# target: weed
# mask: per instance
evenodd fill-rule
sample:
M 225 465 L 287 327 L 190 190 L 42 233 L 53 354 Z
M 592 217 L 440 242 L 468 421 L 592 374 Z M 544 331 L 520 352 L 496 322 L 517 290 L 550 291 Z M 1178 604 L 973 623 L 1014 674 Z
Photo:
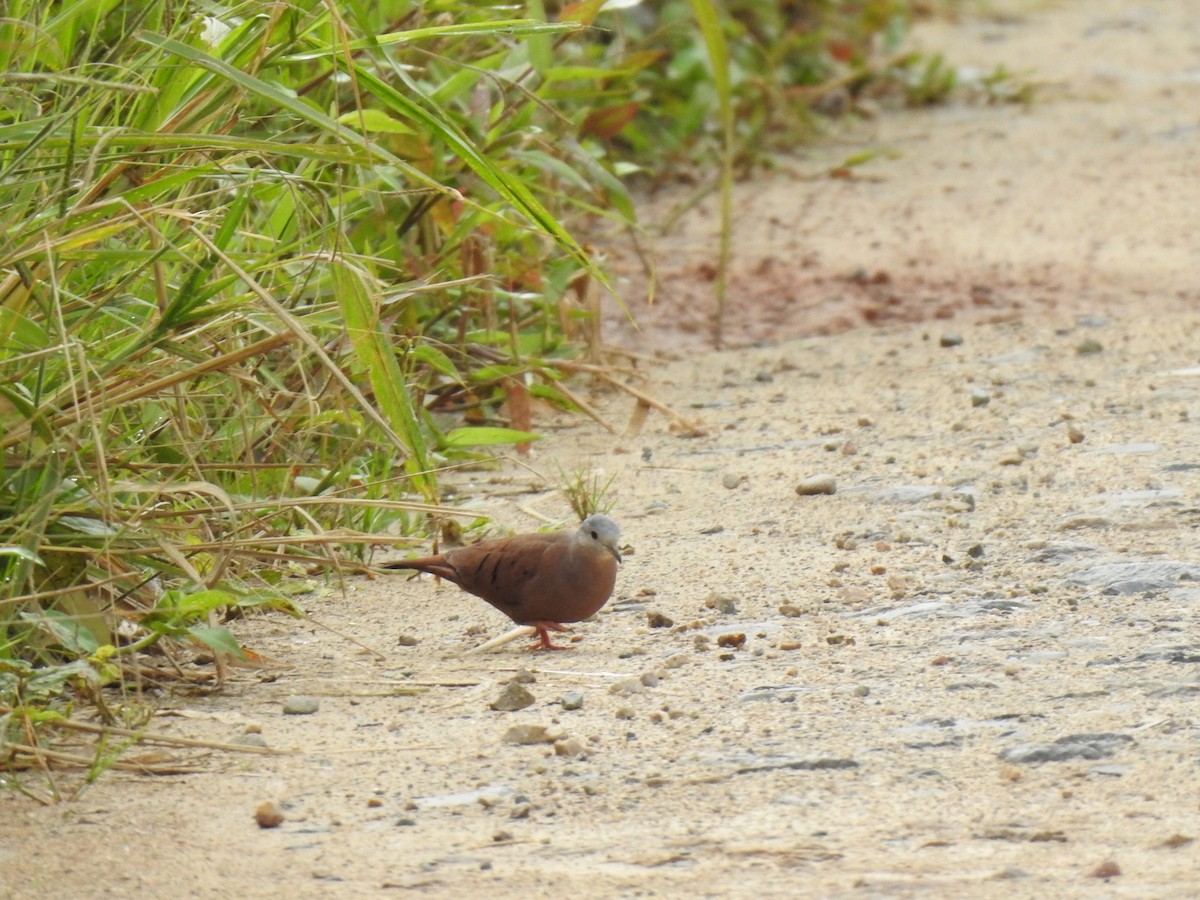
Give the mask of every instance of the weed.
M 604 476 L 601 472 L 581 467 L 569 473 L 560 469 L 559 473 L 562 489 L 572 509 L 580 520 L 595 513 L 609 514 L 615 504 L 615 497 L 611 489 L 616 473 Z

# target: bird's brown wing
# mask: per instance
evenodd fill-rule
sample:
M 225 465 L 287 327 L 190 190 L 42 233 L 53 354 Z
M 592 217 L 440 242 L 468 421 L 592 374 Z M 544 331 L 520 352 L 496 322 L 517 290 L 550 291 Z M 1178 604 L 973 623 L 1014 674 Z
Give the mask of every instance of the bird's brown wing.
M 446 562 L 454 571 L 454 577 L 448 578 L 465 590 L 485 600 L 517 622 L 526 619 L 525 607 L 537 598 L 537 592 L 530 589 L 537 583 L 538 572 L 554 566 L 555 549 L 564 547 L 569 536 L 560 532 L 527 534 L 471 545 L 445 553 Z

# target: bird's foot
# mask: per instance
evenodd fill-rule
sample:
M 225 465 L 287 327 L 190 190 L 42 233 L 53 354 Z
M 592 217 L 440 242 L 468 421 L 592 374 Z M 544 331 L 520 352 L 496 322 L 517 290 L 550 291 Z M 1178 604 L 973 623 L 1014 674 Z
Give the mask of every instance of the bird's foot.
M 533 650 L 570 650 L 575 648 L 571 646 L 553 644 L 550 638 L 549 631 L 564 632 L 570 632 L 571 629 L 558 623 L 543 621 L 526 623 L 535 629 L 539 639 L 536 643 L 532 644 L 528 649 Z

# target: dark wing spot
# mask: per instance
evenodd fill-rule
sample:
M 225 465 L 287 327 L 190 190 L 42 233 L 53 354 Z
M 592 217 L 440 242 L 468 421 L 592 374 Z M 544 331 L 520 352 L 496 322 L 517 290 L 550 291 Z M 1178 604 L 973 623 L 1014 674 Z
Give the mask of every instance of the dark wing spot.
M 489 553 L 482 563 L 486 565 L 487 561 L 494 555 L 495 560 L 491 568 L 490 580 L 493 585 L 497 583 L 499 576 L 500 570 L 503 564 L 504 559 L 503 554 L 498 553 L 493 554 Z

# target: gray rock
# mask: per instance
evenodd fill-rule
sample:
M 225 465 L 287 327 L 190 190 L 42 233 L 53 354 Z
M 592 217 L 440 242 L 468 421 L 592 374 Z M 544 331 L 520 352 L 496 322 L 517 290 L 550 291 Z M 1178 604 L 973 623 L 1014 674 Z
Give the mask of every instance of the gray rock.
M 851 758 L 775 756 L 758 758 L 737 768 L 734 773 L 738 775 L 781 770 L 814 771 L 858 768 L 860 764 Z
M 583 694 L 578 691 L 568 691 L 563 694 L 561 700 L 562 708 L 567 711 L 577 710 L 582 708 L 584 700 Z
M 1002 760 L 1015 763 L 1056 762 L 1076 759 L 1093 760 L 1109 758 L 1119 750 L 1133 743 L 1133 737 L 1116 733 L 1104 733 L 1088 734 L 1068 735 L 1051 743 L 1027 743 L 1008 748 L 999 754 Z
M 1058 541 L 1037 542 L 1029 547 L 1035 551 L 1031 558 L 1032 562 L 1059 563 L 1074 557 L 1098 553 L 1100 549 L 1097 545 L 1078 542 Z
M 1130 507 L 1139 507 L 1172 506 L 1171 501 L 1179 501 L 1183 496 L 1182 491 L 1172 488 L 1161 488 L 1133 491 L 1123 491 L 1103 492 L 1097 495 L 1093 499 L 1107 506 Z
M 1200 581 L 1200 564 L 1184 560 L 1145 559 L 1114 563 L 1102 563 L 1079 570 L 1069 579 L 1074 583 L 1088 585 L 1101 585 L 1107 594 L 1127 594 L 1166 590 L 1180 587 L 1179 581 Z
M 1143 652 L 1136 657 L 1137 662 L 1164 662 L 1180 664 L 1200 664 L 1200 647 L 1194 646 L 1180 646 L 1157 648 Z
M 269 745 L 261 733 L 243 733 L 232 738 L 231 743 L 238 745 L 266 749 Z
M 286 715 L 301 715 L 312 714 L 318 711 L 320 703 L 319 698 L 306 695 L 292 695 L 287 697 L 283 704 L 283 713 Z
M 886 502 L 909 503 L 916 503 L 931 499 L 939 499 L 950 492 L 947 488 L 938 486 L 916 485 L 897 485 L 880 489 L 873 494 L 875 499 Z
M 907 618 L 913 618 L 917 619 L 935 616 L 945 611 L 947 607 L 946 603 L 939 601 L 926 601 L 898 607 L 888 608 L 874 607 L 852 615 L 856 617 L 868 618 L 884 622 L 892 622 Z
M 1115 444 L 1092 448 L 1087 452 L 1101 454 L 1130 454 L 1153 453 L 1161 450 L 1161 445 L 1151 442 Z

